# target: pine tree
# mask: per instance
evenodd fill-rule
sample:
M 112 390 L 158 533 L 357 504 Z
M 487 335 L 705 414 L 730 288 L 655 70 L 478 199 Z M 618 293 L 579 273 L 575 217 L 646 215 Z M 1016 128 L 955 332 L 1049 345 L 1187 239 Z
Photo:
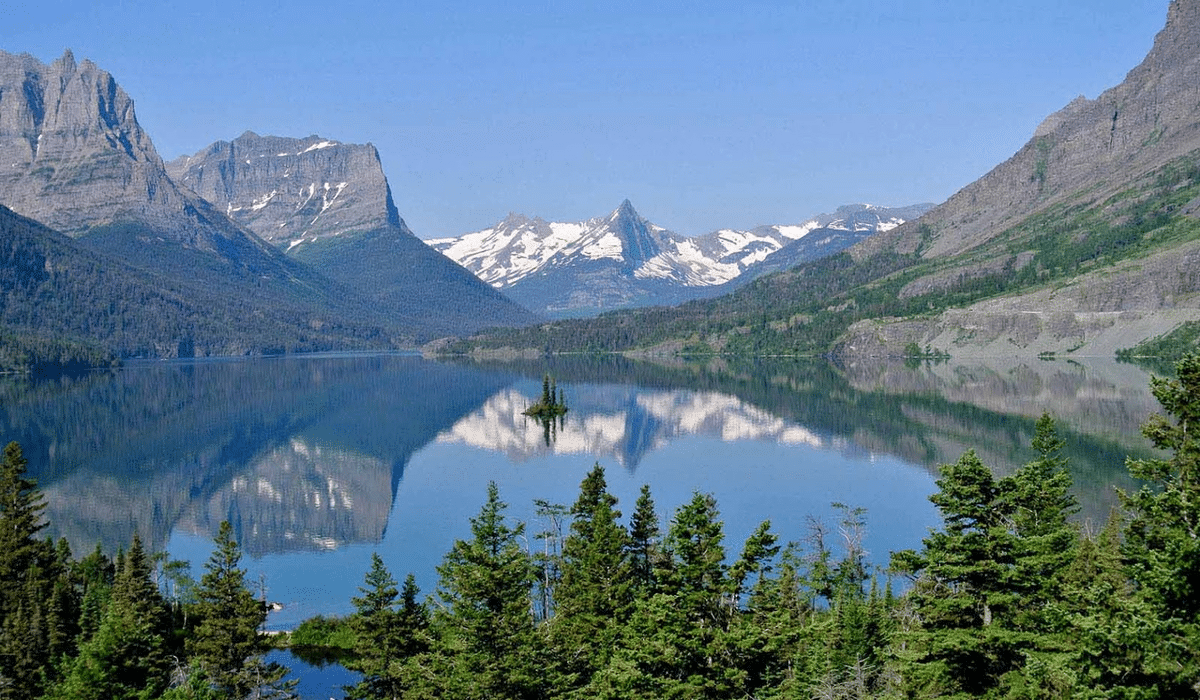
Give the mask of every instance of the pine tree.
M 427 623 L 423 607 L 415 600 L 418 593 L 414 577 L 410 574 L 405 581 L 402 599 L 392 576 L 377 553 L 373 553 L 371 569 L 366 574 L 360 596 L 352 599 L 356 611 L 350 620 L 356 634 L 355 659 L 347 663 L 347 667 L 361 672 L 364 678 L 349 693 L 350 698 L 398 698 L 405 692 L 401 661 L 423 650 L 421 635 Z M 396 608 L 400 599 L 402 607 Z
M 654 571 L 659 562 L 661 554 L 660 543 L 661 532 L 654 502 L 648 484 L 643 484 L 630 521 L 628 549 L 633 581 L 636 590 L 640 592 L 649 590 L 654 582 Z
M 1058 598 L 1061 575 L 1074 558 L 1074 549 L 1078 540 L 1078 532 L 1068 519 L 1079 510 L 1076 498 L 1070 493 L 1071 479 L 1066 469 L 1068 461 L 1062 455 L 1065 442 L 1058 436 L 1054 421 L 1047 413 L 1037 421 L 1032 446 L 1037 454 L 1036 458 L 999 483 L 998 487 L 1004 501 L 1001 507 L 1012 513 L 1015 569 L 1011 575 L 1025 619 L 1022 624 L 1031 629 L 1046 629 L 1049 621 L 1042 619 L 1047 605 Z
M 651 594 L 638 598 L 619 652 L 597 680 L 598 691 L 611 695 L 627 692 L 647 697 L 718 697 L 743 684 L 744 679 L 728 666 L 722 651 L 730 615 L 729 607 L 725 602 L 729 588 L 724 561 L 723 530 L 715 500 L 711 495 L 696 493 L 690 502 L 680 507 L 675 514 L 653 573 L 655 584 Z
M 50 640 L 46 608 L 56 579 L 56 557 L 51 545 L 37 536 L 47 526 L 42 517 L 46 503 L 34 480 L 26 477 L 27 461 L 16 441 L 5 446 L 0 472 L 0 698 L 37 696 L 49 672 Z
M 596 671 L 607 665 L 616 647 L 618 635 L 630 615 L 633 598 L 633 584 L 627 551 L 629 539 L 624 529 L 617 521 L 621 513 L 614 508 L 618 500 L 608 492 L 603 468 L 597 463 L 582 482 L 578 499 L 570 510 L 573 520 L 563 546 L 562 579 L 556 591 L 556 614 L 551 624 L 552 637 L 562 663 L 561 671 L 567 678 L 567 684 L 576 687 L 585 686 Z
M 438 632 L 431 662 L 440 663 L 445 669 L 436 674 L 434 695 L 447 698 L 474 697 L 529 698 L 538 696 L 543 685 L 540 640 L 535 633 L 531 599 L 534 571 L 529 555 L 521 547 L 524 524 L 509 527 L 504 514 L 507 505 L 500 500 L 497 485 L 490 483 L 487 500 L 478 515 L 471 519 L 472 540 L 457 540 L 439 568 L 438 596 L 442 602 L 432 621 Z
M 38 539 L 38 533 L 47 526 L 42 517 L 47 505 L 34 480 L 26 477 L 27 462 L 18 443 L 11 442 L 4 448 L 3 461 L 0 465 L 0 613 L 8 614 L 15 607 L 32 568 L 40 563 L 46 555 L 44 542 Z
M 1129 460 L 1130 474 L 1151 484 L 1122 498 L 1131 515 L 1126 531 L 1123 553 L 1137 592 L 1133 605 L 1139 606 L 1140 617 L 1130 616 L 1129 622 L 1145 629 L 1147 616 L 1153 621 L 1153 634 L 1139 634 L 1140 652 L 1144 657 L 1137 674 L 1122 682 L 1129 687 L 1136 687 L 1168 697 L 1180 697 L 1200 686 L 1200 439 L 1196 438 L 1200 423 L 1200 354 L 1187 355 L 1176 364 L 1176 380 L 1152 379 L 1152 392 L 1167 415 L 1154 415 L 1142 429 L 1155 447 L 1171 452 L 1165 459 Z
M 1008 513 L 1000 506 L 1000 491 L 991 474 L 972 450 L 967 452 L 956 463 L 943 466 L 937 492 L 929 498 L 941 512 L 945 527 L 926 538 L 920 555 L 910 550 L 893 555 L 893 569 L 919 576 L 910 595 L 923 626 L 905 639 L 908 683 L 917 693 L 939 695 L 981 695 L 997 685 L 999 677 L 1020 665 L 1022 657 L 1005 624 L 996 624 L 1013 602 L 1009 580 L 1013 557 L 1014 538 L 1006 526 Z
M 263 602 L 256 599 L 245 583 L 245 571 L 239 567 L 242 554 L 229 521 L 222 521 L 215 542 L 216 547 L 205 567 L 206 571 L 197 590 L 199 623 L 186 646 L 193 662 L 219 690 L 239 698 L 278 689 L 287 694 L 288 684 L 281 682 L 288 670 L 278 664 L 264 662 L 263 655 L 268 647 L 266 637 L 258 630 L 266 618 L 266 608 Z
M 148 697 L 156 697 L 166 689 L 170 667 L 165 650 L 166 616 L 165 605 L 152 579 L 152 572 L 140 540 L 136 535 L 114 582 L 111 599 L 98 630 L 81 648 L 78 657 L 74 659 L 63 683 L 51 694 L 52 698 L 69 698 L 73 700 Z

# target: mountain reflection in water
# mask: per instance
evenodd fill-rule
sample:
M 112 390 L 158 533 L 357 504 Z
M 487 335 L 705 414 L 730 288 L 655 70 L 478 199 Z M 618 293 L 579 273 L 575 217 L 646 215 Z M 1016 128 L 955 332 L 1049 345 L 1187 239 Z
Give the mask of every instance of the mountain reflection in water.
M 448 545 L 444 531 L 474 513 L 482 496 L 466 477 L 492 454 L 512 466 L 548 460 L 569 464 L 510 478 L 540 478 L 513 491 L 571 501 L 579 473 L 597 461 L 668 490 L 675 471 L 641 474 L 649 458 L 706 449 L 703 440 L 816 450 L 773 454 L 768 459 L 798 460 L 796 455 L 830 453 L 852 460 L 895 459 L 931 474 L 970 447 L 1001 475 L 1029 460 L 1034 420 L 1045 410 L 1059 417 L 1085 519 L 1102 520 L 1114 502 L 1112 485 L 1128 486 L 1123 457 L 1150 453 L 1138 427 L 1156 407 L 1144 372 L 1127 364 L 1025 361 L 965 364 L 863 364 L 836 368 L 822 361 L 795 361 L 654 365 L 617 358 L 569 358 L 502 365 L 437 363 L 414 356 L 348 356 L 136 364 L 120 371 L 40 382 L 0 380 L 0 438 L 20 441 L 47 500 L 52 535 L 66 537 L 76 552 L 125 547 L 136 530 L 156 550 L 178 537 L 207 541 L 226 518 L 251 557 L 310 556 L 345 548 L 381 546 L 397 522 L 431 540 L 421 563 L 436 562 Z M 542 425 L 520 414 L 537 395 L 546 371 L 563 387 L 571 410 L 547 442 Z M 421 487 L 427 501 L 446 504 L 424 524 L 397 518 L 398 493 Z M 757 524 L 753 493 L 744 495 L 745 512 L 727 512 L 735 531 Z M 409 483 L 406 470 L 419 453 L 440 472 Z M 757 448 L 729 452 L 733 473 L 767 453 Z M 812 472 L 786 472 L 811 483 L 777 484 L 782 491 L 812 489 Z M 887 484 L 862 483 L 860 489 L 887 489 Z M 910 506 L 928 513 L 928 502 Z M 663 502 L 665 520 L 674 504 Z M 701 488 L 734 488 L 713 483 Z

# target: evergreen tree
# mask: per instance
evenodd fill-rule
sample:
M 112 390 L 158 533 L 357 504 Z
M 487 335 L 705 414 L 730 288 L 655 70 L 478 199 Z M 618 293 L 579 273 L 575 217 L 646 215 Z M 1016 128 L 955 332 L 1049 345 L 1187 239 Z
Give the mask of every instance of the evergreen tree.
M 363 674 L 363 679 L 349 693 L 350 698 L 397 698 L 402 696 L 405 690 L 404 674 L 401 666 L 402 661 L 424 650 L 422 636 L 427 623 L 424 607 L 417 601 L 418 589 L 411 573 L 405 580 L 402 597 L 396 586 L 396 582 L 377 553 L 372 555 L 372 565 L 364 580 L 365 585 L 359 589 L 363 596 L 352 598 L 356 610 L 350 621 L 356 634 L 355 658 L 345 665 Z
M 1013 537 L 1006 526 L 1009 514 L 1000 506 L 999 489 L 988 468 L 969 450 L 955 464 L 943 466 L 937 493 L 929 497 L 942 514 L 944 528 L 926 537 L 921 555 L 909 550 L 892 556 L 894 569 L 919 575 L 910 594 L 923 626 L 905 640 L 908 684 L 916 693 L 953 696 L 978 696 L 995 687 L 1000 676 L 1019 666 L 1023 658 L 1005 625 L 995 624 L 1013 602 L 1009 580 L 1013 557 Z
M 80 592 L 79 633 L 79 643 L 85 642 L 99 629 L 103 616 L 109 602 L 116 571 L 114 562 L 103 552 L 98 542 L 93 551 L 73 566 L 73 579 Z
M 524 525 L 508 526 L 504 513 L 507 505 L 500 500 L 497 485 L 490 483 L 487 500 L 478 515 L 471 519 L 472 540 L 457 540 L 438 569 L 440 605 L 432 621 L 437 633 L 428 666 L 439 669 L 425 679 L 434 686 L 427 693 L 435 697 L 452 698 L 532 698 L 540 695 L 544 679 L 540 639 L 535 633 L 531 599 L 534 570 L 529 556 L 521 546 Z
M 1145 656 L 1137 673 L 1122 683 L 1167 697 L 1180 697 L 1200 686 L 1200 439 L 1196 439 L 1200 421 L 1200 354 L 1187 355 L 1176 364 L 1176 380 L 1152 379 L 1152 392 L 1168 415 L 1154 415 L 1142 429 L 1154 446 L 1171 454 L 1163 459 L 1131 460 L 1128 465 L 1132 475 L 1151 484 L 1122 498 L 1131 515 L 1125 534 L 1124 557 L 1128 571 L 1136 585 L 1135 604 L 1143 617 L 1130 616 L 1130 622 L 1145 627 L 1146 616 L 1153 620 L 1152 634 L 1140 634 L 1140 652 Z
M 635 589 L 639 591 L 646 591 L 653 585 L 654 579 L 653 573 L 660 560 L 660 541 L 661 533 L 658 518 L 648 484 L 643 484 L 630 521 L 628 547 L 631 570 Z
M 192 660 L 219 691 L 240 699 L 253 694 L 262 695 L 279 689 L 285 696 L 290 687 L 282 681 L 288 670 L 276 663 L 266 663 L 262 657 L 269 645 L 259 628 L 266 619 L 266 605 L 254 596 L 245 583 L 245 571 L 239 567 L 242 554 L 229 521 L 222 521 L 215 542 L 216 547 L 205 567 L 206 571 L 197 590 L 199 623 L 186 644 Z
M 999 483 L 999 490 L 1005 502 L 1000 506 L 1012 515 L 1012 529 L 1015 535 L 1014 569 L 1011 578 L 1020 597 L 1018 601 L 1026 619 L 1021 623 L 1032 629 L 1045 629 L 1049 622 L 1042 617 L 1049 602 L 1058 599 L 1062 574 L 1074 558 L 1078 532 L 1068 519 L 1079 510 L 1076 498 L 1070 493 L 1071 479 L 1066 469 L 1068 461 L 1062 455 L 1065 442 L 1058 436 L 1054 421 L 1047 413 L 1037 420 L 1032 446 L 1037 454 L 1036 458 Z
M 26 477 L 27 462 L 18 443 L 12 441 L 4 448 L 3 461 L 0 465 L 0 613 L 10 613 L 20 599 L 20 593 L 33 568 L 42 562 L 46 555 L 44 542 L 38 538 L 38 533 L 47 526 L 43 519 L 46 503 L 34 480 Z
M 655 585 L 651 595 L 638 598 L 619 652 L 595 683 L 597 694 L 615 697 L 625 693 L 645 697 L 720 697 L 745 684 L 741 670 L 729 664 L 724 639 L 730 618 L 729 606 L 725 602 L 729 588 L 724 561 L 723 530 L 715 501 L 711 495 L 695 493 L 691 501 L 678 509 L 664 543 L 664 551 L 654 572 Z
M 627 552 L 629 538 L 624 528 L 617 521 L 621 513 L 614 508 L 618 500 L 608 492 L 603 468 L 597 463 L 581 483 L 579 497 L 569 512 L 573 517 L 569 535 L 563 545 L 562 579 L 556 591 L 556 613 L 551 626 L 552 635 L 568 686 L 584 687 L 596 671 L 607 665 L 616 647 L 618 636 L 629 616 L 633 602 L 633 584 Z
M 140 539 L 136 535 L 113 584 L 112 596 L 98 631 L 81 647 L 79 655 L 72 663 L 63 683 L 51 694 L 51 698 L 94 699 L 156 697 L 166 689 L 170 667 L 165 648 L 166 624 L 165 605 L 153 580 L 151 569 Z
M 46 614 L 57 575 L 56 557 L 51 545 L 37 536 L 47 526 L 42 517 L 46 504 L 34 481 L 26 476 L 27 462 L 18 443 L 12 442 L 5 447 L 0 465 L 0 698 L 35 697 L 42 688 L 49 670 L 51 641 L 48 626 L 54 622 Z

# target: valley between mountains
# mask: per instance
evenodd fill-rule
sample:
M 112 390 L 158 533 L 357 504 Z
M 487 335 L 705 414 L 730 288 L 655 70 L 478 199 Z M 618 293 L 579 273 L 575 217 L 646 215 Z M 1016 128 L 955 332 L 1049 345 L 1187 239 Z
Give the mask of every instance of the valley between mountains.
M 398 212 L 376 147 L 316 135 L 300 138 L 247 133 L 166 163 L 137 121 L 132 100 L 109 73 L 68 51 L 48 65 L 26 54 L 0 53 L 0 364 L 9 369 L 90 366 L 137 357 L 190 357 L 403 348 L 495 355 L 588 352 L 874 356 L 939 356 L 1171 354 L 1195 346 L 1200 327 L 1200 1 L 1176 0 L 1148 56 L 1121 83 L 1094 99 L 1080 97 L 1046 119 L 1020 151 L 943 203 L 887 207 L 851 204 L 801 222 L 683 237 L 642 217 L 629 201 L 591 220 L 559 223 L 519 214 L 465 235 L 422 242 Z

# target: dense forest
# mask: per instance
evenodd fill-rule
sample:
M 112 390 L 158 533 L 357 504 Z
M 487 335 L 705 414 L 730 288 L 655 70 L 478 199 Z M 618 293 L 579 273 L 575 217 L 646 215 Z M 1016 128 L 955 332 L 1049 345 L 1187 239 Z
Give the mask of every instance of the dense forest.
M 1037 422 L 1031 462 L 998 480 L 971 450 L 943 468 L 933 500 L 944 521 L 917 549 L 894 553 L 888 570 L 872 570 L 862 546 L 867 513 L 835 503 L 841 521 L 833 530 L 816 519 L 788 545 L 764 521 L 737 552 L 728 552 L 716 501 L 699 492 L 662 524 L 646 486 L 625 522 L 599 464 L 586 476 L 573 506 L 539 503 L 539 530 L 511 521 L 495 485 L 471 525 L 471 538 L 457 541 L 440 566 L 437 591 L 423 601 L 411 575 L 400 585 L 376 555 L 347 619 L 311 619 L 290 635 L 292 645 L 341 646 L 363 680 L 346 691 L 351 698 L 749 698 L 983 697 L 1194 698 L 1200 688 L 1200 440 L 1200 355 L 1188 355 L 1176 365 L 1176 379 L 1155 379 L 1152 388 L 1165 413 L 1149 420 L 1143 431 L 1162 457 L 1128 461 L 1129 471 L 1146 486 L 1122 495 L 1122 506 L 1097 533 L 1078 526 L 1062 441 L 1048 415 Z M 0 487 L 0 698 L 199 698 L 288 697 L 283 668 L 263 662 L 265 604 L 249 590 L 231 527 L 223 523 L 201 581 L 187 579 L 184 565 L 146 552 L 138 538 L 112 560 L 99 549 L 77 560 L 65 545 L 41 539 L 44 499 L 26 473 L 21 448 L 13 442 L 4 450 Z

